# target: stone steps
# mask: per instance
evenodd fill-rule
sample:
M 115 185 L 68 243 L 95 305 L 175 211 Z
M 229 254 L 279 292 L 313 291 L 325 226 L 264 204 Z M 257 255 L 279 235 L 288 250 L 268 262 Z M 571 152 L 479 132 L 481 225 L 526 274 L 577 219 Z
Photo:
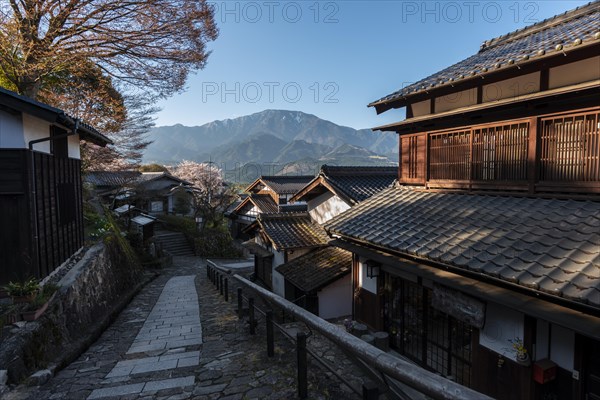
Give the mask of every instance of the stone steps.
M 154 237 L 156 242 L 161 246 L 163 250 L 175 256 L 194 256 L 194 252 L 192 247 L 191 247 L 184 234 L 179 232 L 161 232 L 154 235 Z

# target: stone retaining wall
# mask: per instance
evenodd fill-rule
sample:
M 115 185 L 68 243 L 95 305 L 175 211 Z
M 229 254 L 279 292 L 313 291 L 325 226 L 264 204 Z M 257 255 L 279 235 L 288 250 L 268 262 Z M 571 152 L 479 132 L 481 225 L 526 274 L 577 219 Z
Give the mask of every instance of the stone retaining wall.
M 93 342 L 113 318 L 145 283 L 151 279 L 150 275 L 143 273 L 139 267 L 131 265 L 120 252 L 114 242 L 96 244 L 90 248 L 79 262 L 68 271 L 59 282 L 60 290 L 42 317 L 33 322 L 21 323 L 10 330 L 8 337 L 4 338 L 0 352 L 0 370 L 8 370 L 8 381 L 13 384 L 21 382 L 33 372 L 47 368 L 51 373 L 75 358 Z

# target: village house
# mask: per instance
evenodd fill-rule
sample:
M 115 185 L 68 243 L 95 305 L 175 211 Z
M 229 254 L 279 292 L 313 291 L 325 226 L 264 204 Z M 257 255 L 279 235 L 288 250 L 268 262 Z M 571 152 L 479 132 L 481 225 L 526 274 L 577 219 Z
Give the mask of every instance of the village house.
M 0 270 L 0 286 L 12 281 L 20 281 L 33 277 L 41 279 L 47 276 L 81 248 L 84 242 L 82 186 L 80 152 L 80 140 L 85 140 L 100 146 L 111 144 L 110 140 L 90 126 L 66 114 L 61 110 L 33 100 L 0 87 L 0 252 L 2 259 Z
M 388 187 L 398 178 L 398 167 L 362 166 L 335 166 L 323 165 L 318 175 L 289 199 L 292 203 L 305 202 L 312 219 L 321 225 L 335 216 Z
M 354 318 L 375 330 L 388 331 L 393 351 L 418 365 L 497 399 L 600 399 L 600 62 L 599 1 L 486 42 L 475 55 L 370 104 L 378 113 L 405 107 L 407 119 L 373 129 L 399 133 L 399 183 L 360 203 L 324 224 L 335 245 L 353 253 Z
M 117 209 L 127 209 L 134 208 L 154 216 L 169 214 L 180 214 L 189 215 L 193 214 L 194 197 L 192 193 L 193 187 L 190 183 L 165 172 L 112 171 L 90 171 L 84 176 L 84 181 L 92 185 L 104 202 Z
M 261 176 L 249 185 L 244 191 L 247 195 L 232 211 L 226 213 L 226 217 L 230 220 L 229 225 L 231 234 L 233 238 L 248 239 L 248 234 L 243 232 L 247 227 L 254 222 L 259 214 L 268 214 L 289 211 L 293 212 L 306 210 L 306 206 L 299 203 L 294 206 L 288 206 L 290 198 L 315 177 L 299 175 L 297 176 Z
M 245 230 L 254 236 L 252 249 L 255 254 L 255 276 L 276 294 L 285 297 L 285 285 L 283 277 L 275 268 L 301 256 L 317 248 L 327 246 L 328 237 L 323 228 L 319 225 L 311 221 L 310 217 L 307 212 L 291 212 L 287 213 L 259 214 L 256 220 Z

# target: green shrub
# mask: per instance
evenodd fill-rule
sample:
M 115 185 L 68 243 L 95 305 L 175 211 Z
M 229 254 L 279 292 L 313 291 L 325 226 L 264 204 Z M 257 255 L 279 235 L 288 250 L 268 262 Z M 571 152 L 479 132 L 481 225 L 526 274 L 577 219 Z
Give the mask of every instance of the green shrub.
M 200 234 L 197 232 L 195 220 L 189 217 L 185 217 L 172 215 L 165 215 L 160 217 L 160 221 L 164 223 L 168 229 L 184 233 L 189 240 L 191 240 L 196 237 Z
M 197 255 L 204 257 L 238 258 L 242 256 L 242 253 L 234 245 L 233 240 L 229 232 L 218 229 L 205 229 L 194 241 L 195 251 Z

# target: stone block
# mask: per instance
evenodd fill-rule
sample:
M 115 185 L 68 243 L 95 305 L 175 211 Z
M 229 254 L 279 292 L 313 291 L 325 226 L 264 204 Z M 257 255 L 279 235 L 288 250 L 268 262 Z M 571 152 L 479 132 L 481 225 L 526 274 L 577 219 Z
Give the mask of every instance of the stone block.
M 376 347 L 385 352 L 389 351 L 389 334 L 386 332 L 380 332 L 382 331 L 373 333 L 374 339 L 375 337 L 375 341 L 374 343 Z
M 46 383 L 52 376 L 52 372 L 47 369 L 43 369 L 45 370 L 40 370 L 31 375 L 27 381 L 28 386 L 40 386 Z

